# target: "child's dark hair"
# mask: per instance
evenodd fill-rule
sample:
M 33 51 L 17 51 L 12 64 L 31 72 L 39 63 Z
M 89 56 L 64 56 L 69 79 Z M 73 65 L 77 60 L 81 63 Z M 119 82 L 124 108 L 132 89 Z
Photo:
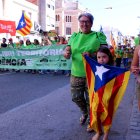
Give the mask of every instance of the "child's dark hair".
M 114 61 L 114 60 L 112 55 L 109 49 L 108 47 L 107 49 L 107 45 L 101 45 L 97 52 L 97 53 L 100 52 L 107 54 L 109 57 L 109 63 L 108 61 L 107 65 L 112 65 L 113 67 Z

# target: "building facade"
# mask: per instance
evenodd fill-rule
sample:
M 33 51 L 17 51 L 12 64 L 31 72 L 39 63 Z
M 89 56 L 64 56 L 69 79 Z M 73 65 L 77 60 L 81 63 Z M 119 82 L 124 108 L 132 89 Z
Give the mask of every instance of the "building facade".
M 68 37 L 74 32 L 78 32 L 79 30 L 78 20 L 77 20 L 79 15 L 82 13 L 87 11 L 87 9 L 83 7 L 82 6 L 78 1 L 70 0 L 56 0 L 55 3 L 55 29 L 58 34 L 62 36 Z
M 39 24 L 40 25 L 42 30 L 45 31 L 56 30 L 57 33 L 62 36 L 69 36 L 74 32 L 75 32 L 79 31 L 78 18 L 79 14 L 87 10 L 87 9 L 82 7 L 82 6 L 78 1 L 72 0 L 19 0 L 0 0 L 0 20 L 6 20 L 15 21 L 17 26 L 21 16 L 22 12 L 24 11 L 26 14 L 31 20 L 33 24 L 33 26 L 31 30 L 33 33 L 34 29 L 34 24 L 35 22 Z M 3 34 L 0 34 L 0 39 L 2 35 L 3 37 Z M 17 36 L 21 36 L 18 34 L 17 32 Z
M 31 19 L 32 23 L 34 24 L 34 21 L 36 21 L 38 14 L 37 15 L 38 11 L 38 7 L 35 5 L 27 1 L 23 0 L 1 0 L 0 5 L 0 10 L 1 8 L 0 14 L 0 18 L 1 20 L 10 21 L 15 21 L 16 26 L 16 28 L 18 24 L 22 14 L 22 12 L 25 12 L 27 16 Z M 11 36 L 8 34 L 6 34 L 7 39 L 9 37 Z M 4 36 L 5 38 L 5 34 L 0 34 L 0 36 Z M 20 36 L 20 34 L 16 33 L 16 36 Z M 31 30 L 33 31 L 34 30 L 34 26 L 33 26 Z
M 38 0 L 37 5 L 38 3 L 39 12 L 38 10 L 39 16 L 38 20 L 40 25 L 41 25 L 41 29 L 44 31 L 48 31 L 56 29 L 55 28 L 55 0 Z
M 23 11 L 25 12 L 27 16 L 31 19 L 33 25 L 31 30 L 33 33 L 34 29 L 34 24 L 35 22 L 41 25 L 41 29 L 45 31 L 54 30 L 55 28 L 55 0 L 0 0 L 0 20 L 15 21 L 17 27 L 18 24 L 21 17 Z M 0 38 L 3 37 L 5 37 L 5 34 L 0 34 Z M 17 32 L 16 35 L 16 36 L 20 36 Z M 6 34 L 7 38 L 11 35 L 9 35 Z

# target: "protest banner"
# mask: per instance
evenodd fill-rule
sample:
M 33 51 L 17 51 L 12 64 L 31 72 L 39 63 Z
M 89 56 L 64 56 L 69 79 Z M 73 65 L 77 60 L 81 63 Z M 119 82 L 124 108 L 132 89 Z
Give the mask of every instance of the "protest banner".
M 30 49 L 24 49 L 6 48 L 1 48 L 0 51 L 0 68 L 17 69 L 42 69 L 59 70 L 70 70 L 71 66 L 71 60 L 68 60 L 63 57 L 63 52 L 66 45 L 51 45 L 49 46 L 39 47 L 35 49 L 36 48 Z
M 0 20 L 0 33 L 10 33 L 11 36 L 15 36 L 16 32 L 15 21 L 10 21 Z

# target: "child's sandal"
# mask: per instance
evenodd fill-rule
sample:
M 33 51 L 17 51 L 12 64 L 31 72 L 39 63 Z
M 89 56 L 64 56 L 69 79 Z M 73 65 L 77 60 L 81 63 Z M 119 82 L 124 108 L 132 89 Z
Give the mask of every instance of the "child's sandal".
M 88 125 L 86 131 L 89 133 L 91 133 L 95 131 L 93 129 L 88 126 L 90 125 Z

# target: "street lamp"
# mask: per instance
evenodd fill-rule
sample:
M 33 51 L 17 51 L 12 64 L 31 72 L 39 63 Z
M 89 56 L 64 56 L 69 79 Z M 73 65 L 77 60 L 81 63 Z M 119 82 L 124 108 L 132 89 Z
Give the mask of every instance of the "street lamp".
M 112 25 L 110 21 L 110 24 L 106 24 L 109 26 L 108 30 L 106 30 L 106 33 L 107 39 L 110 45 L 111 44 L 112 45 L 111 41 L 112 43 L 111 35 L 112 37 Z M 112 14 L 113 13 L 109 11 L 113 9 L 112 6 L 108 6 L 108 7 L 103 8 L 106 10 L 110 10 L 108 11 L 110 16 L 108 17 L 110 18 Z M 113 38 L 114 38 L 114 37 L 113 36 Z
M 112 9 L 112 7 L 107 7 L 104 9 Z

